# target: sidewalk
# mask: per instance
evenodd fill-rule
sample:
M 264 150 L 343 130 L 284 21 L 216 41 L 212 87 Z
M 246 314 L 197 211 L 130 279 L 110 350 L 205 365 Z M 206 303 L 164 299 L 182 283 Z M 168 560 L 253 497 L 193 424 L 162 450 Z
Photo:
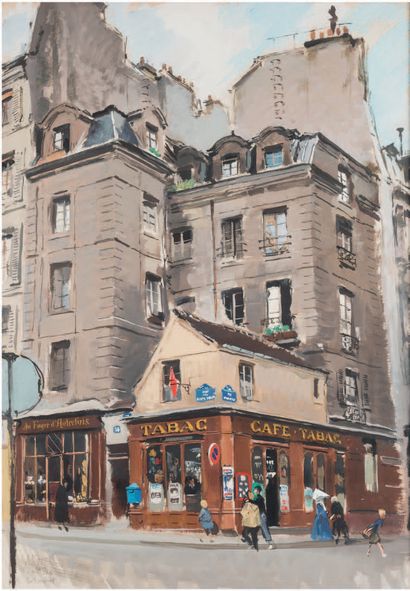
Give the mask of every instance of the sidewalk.
M 125 523 L 117 524 L 109 524 L 105 526 L 85 527 L 70 527 L 69 532 L 58 530 L 56 524 L 44 524 L 22 523 L 17 524 L 16 529 L 17 539 L 32 538 L 39 538 L 54 541 L 66 540 L 70 542 L 91 542 L 95 544 L 136 545 L 150 545 L 174 547 L 178 546 L 183 547 L 231 549 L 243 549 L 244 545 L 239 536 L 222 534 L 221 531 L 214 539 L 213 543 L 203 534 L 165 530 L 151 531 L 134 530 Z M 334 547 L 336 543 L 332 541 L 326 542 L 313 542 L 310 538 L 310 533 L 301 528 L 291 528 L 287 531 L 271 528 L 271 534 L 274 542 L 279 549 L 311 547 Z M 352 543 L 367 543 L 362 538 L 352 538 Z M 263 548 L 267 546 L 260 533 L 259 536 L 260 547 Z

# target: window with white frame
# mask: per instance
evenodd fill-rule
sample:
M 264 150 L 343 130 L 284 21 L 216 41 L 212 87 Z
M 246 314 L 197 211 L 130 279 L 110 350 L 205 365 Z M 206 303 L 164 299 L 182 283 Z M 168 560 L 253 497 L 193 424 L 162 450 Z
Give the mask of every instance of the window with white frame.
M 343 289 L 340 289 L 339 292 L 340 319 L 340 330 L 341 334 L 352 336 L 352 309 L 353 297 L 350 293 Z
M 356 371 L 346 368 L 344 378 L 344 393 L 345 401 L 356 405 L 359 401 L 359 394 L 358 389 L 359 375 Z
M 71 263 L 63 262 L 65 263 L 60 263 L 51 265 L 50 273 L 51 311 L 64 311 L 70 309 L 71 272 Z
M 336 222 L 337 240 L 337 245 L 345 250 L 345 251 L 352 252 L 352 223 L 348 220 L 342 217 L 337 216 Z
M 145 287 L 146 293 L 146 308 L 147 318 L 162 317 L 163 311 L 162 305 L 161 282 L 160 278 L 150 274 L 146 274 L 146 279 Z
M 145 199 L 143 202 L 143 226 L 145 230 L 153 234 L 158 234 L 158 204 L 152 200 Z
M 12 197 L 13 191 L 13 183 L 14 161 L 12 158 L 5 158 L 2 162 L 2 194 L 4 199 Z
M 59 151 L 63 150 L 67 153 L 70 149 L 70 125 L 63 125 L 53 129 L 53 148 L 55 151 Z
M 50 360 L 49 383 L 50 390 L 54 390 L 58 391 L 67 390 L 70 380 L 70 341 L 66 340 L 52 343 L 51 348 Z
M 367 491 L 375 493 L 378 492 L 378 460 L 376 446 L 376 442 L 365 442 L 364 445 L 365 454 L 364 455 L 364 472 L 365 486 Z
M 281 145 L 277 145 L 270 148 L 266 148 L 264 152 L 264 160 L 265 168 L 274 168 L 283 165 L 283 149 Z
M 246 400 L 252 400 L 254 395 L 254 383 L 253 366 L 249 364 L 243 363 L 239 363 L 239 375 L 240 393 L 242 397 Z
M 22 228 L 10 228 L 8 229 L 4 229 L 2 235 L 2 268 L 3 288 L 7 288 L 16 285 L 20 284 L 21 276 L 21 242 Z
M 148 125 L 147 124 L 146 131 L 147 145 L 149 149 L 153 149 L 158 150 L 158 132 L 155 128 Z
M 242 258 L 243 254 L 242 218 L 238 217 L 238 218 L 227 219 L 222 222 L 221 229 L 222 238 L 221 243 L 221 253 L 223 258 Z
M 238 173 L 238 156 L 226 156 L 222 161 L 222 177 L 225 178 L 237 175 Z
M 267 309 L 267 316 L 265 324 L 266 328 L 271 328 L 288 327 L 289 330 L 292 326 L 292 316 L 291 312 L 292 294 L 291 282 L 290 279 L 281 279 L 283 280 L 274 281 L 267 283 L 266 287 Z
M 12 243 L 13 235 L 10 231 L 2 234 L 2 275 L 3 287 L 10 285 L 11 281 L 11 263 Z
M 68 232 L 70 228 L 70 196 L 64 196 L 53 199 L 52 210 L 52 219 L 53 233 L 61 233 Z
M 173 261 L 178 261 L 186 259 L 191 257 L 192 245 L 192 229 L 188 228 L 183 230 L 175 231 L 172 234 L 172 241 Z
M 339 166 L 338 173 L 338 182 L 342 185 L 342 189 L 339 195 L 339 200 L 344 203 L 350 203 L 351 193 L 351 181 L 349 173 L 343 168 Z
M 222 292 L 222 298 L 227 318 L 237 325 L 243 324 L 244 318 L 244 303 L 243 290 L 240 288 L 236 289 L 233 289 Z
M 266 211 L 263 214 L 263 229 L 264 233 L 263 238 L 263 248 L 266 255 L 270 255 L 279 254 L 286 251 L 288 245 L 287 214 L 286 209 L 282 208 L 281 209 Z

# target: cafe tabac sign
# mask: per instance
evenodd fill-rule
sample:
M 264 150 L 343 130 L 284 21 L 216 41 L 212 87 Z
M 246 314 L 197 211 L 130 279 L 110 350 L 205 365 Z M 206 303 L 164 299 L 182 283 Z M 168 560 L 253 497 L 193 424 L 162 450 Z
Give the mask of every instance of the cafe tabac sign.
M 252 433 L 264 436 L 269 436 L 287 439 L 290 440 L 300 440 L 315 443 L 327 443 L 341 445 L 342 443 L 340 434 L 316 429 L 311 427 L 301 427 L 260 420 L 254 420 L 250 422 L 250 429 Z
M 22 421 L 18 431 L 21 433 L 36 433 L 63 430 L 82 429 L 96 428 L 101 426 L 101 421 L 96 417 L 82 416 L 78 417 L 43 418 L 41 419 L 31 419 Z

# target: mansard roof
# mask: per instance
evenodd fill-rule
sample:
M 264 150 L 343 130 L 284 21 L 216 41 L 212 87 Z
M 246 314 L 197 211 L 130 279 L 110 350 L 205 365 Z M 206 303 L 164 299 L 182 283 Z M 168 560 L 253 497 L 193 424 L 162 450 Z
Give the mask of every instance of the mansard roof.
M 133 145 L 138 146 L 138 140 L 125 115 L 113 106 L 110 106 L 102 111 L 98 112 L 93 115 L 94 118 L 90 126 L 87 138 L 83 147 L 88 147 L 105 143 L 114 139 L 119 139 Z

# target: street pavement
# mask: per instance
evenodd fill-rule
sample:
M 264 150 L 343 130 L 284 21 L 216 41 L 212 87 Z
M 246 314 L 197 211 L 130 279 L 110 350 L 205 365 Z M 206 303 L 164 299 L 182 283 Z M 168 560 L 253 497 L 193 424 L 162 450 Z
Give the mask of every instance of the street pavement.
M 264 543 L 258 552 L 247 548 L 238 537 L 218 536 L 214 542 L 200 542 L 199 535 L 174 532 L 138 532 L 122 526 L 117 529 L 108 527 L 70 528 L 70 532 L 60 531 L 53 525 L 44 527 L 31 524 L 20 524 L 17 529 L 17 588 L 26 588 L 259 588 L 410 588 L 409 535 L 384 538 L 387 559 L 382 559 L 375 547 L 370 558 L 366 557 L 367 545 L 358 538 L 351 545 L 311 542 L 305 533 L 291 535 L 273 533 L 278 548 L 270 551 Z M 8 532 L 3 529 L 3 587 L 7 587 L 7 548 Z

